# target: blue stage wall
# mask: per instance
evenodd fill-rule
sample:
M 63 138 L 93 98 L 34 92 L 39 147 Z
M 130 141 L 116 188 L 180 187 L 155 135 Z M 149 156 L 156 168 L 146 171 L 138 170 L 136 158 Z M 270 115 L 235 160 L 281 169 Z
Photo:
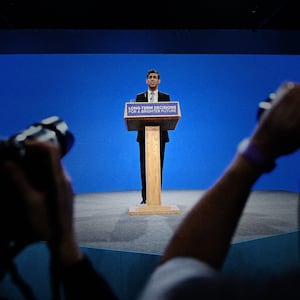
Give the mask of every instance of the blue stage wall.
M 298 54 L 262 54 L 228 53 L 224 54 L 194 53 L 174 53 L 174 48 L 170 47 L 170 53 L 87 53 L 74 53 L 67 46 L 64 53 L 55 53 L 55 48 L 62 46 L 57 42 L 57 46 L 39 53 L 27 53 L 31 51 L 14 51 L 14 47 L 0 55 L 0 102 L 1 106 L 0 119 L 0 135 L 8 136 L 49 115 L 58 115 L 66 121 L 76 138 L 75 146 L 62 161 L 73 179 L 75 191 L 78 193 L 140 189 L 138 146 L 136 140 L 136 132 L 127 131 L 124 120 L 124 102 L 134 100 L 136 93 L 146 90 L 145 77 L 146 71 L 151 68 L 157 68 L 161 74 L 161 90 L 170 93 L 172 100 L 180 101 L 182 116 L 175 131 L 170 131 L 170 142 L 166 148 L 163 182 L 163 189 L 205 189 L 212 184 L 230 161 L 240 140 L 250 133 L 256 122 L 256 115 L 258 102 L 265 99 L 280 83 L 286 80 L 299 81 L 300 58 Z M 255 189 L 270 189 L 298 191 L 300 157 L 297 153 L 279 160 L 277 169 L 271 174 L 265 176 L 256 184 Z M 124 46 L 124 40 L 120 40 L 120 47 Z M 21 45 L 20 38 L 14 45 Z

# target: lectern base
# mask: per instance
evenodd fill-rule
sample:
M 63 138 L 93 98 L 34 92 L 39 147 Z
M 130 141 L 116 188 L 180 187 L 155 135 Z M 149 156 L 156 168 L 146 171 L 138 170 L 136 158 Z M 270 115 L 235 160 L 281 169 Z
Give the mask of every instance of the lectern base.
M 128 214 L 131 215 L 145 215 L 164 214 L 178 214 L 180 213 L 180 209 L 177 206 L 173 205 L 151 205 L 143 204 L 145 205 L 140 205 L 134 206 L 129 208 L 129 210 Z

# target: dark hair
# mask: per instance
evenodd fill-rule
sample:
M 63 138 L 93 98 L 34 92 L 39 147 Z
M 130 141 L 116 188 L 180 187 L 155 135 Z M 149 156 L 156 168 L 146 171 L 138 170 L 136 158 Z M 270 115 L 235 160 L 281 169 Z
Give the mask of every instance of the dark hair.
M 150 69 L 147 73 L 146 79 L 147 78 L 148 78 L 151 73 L 153 73 L 157 74 L 158 78 L 159 79 L 160 79 L 160 75 L 158 71 L 154 69 Z

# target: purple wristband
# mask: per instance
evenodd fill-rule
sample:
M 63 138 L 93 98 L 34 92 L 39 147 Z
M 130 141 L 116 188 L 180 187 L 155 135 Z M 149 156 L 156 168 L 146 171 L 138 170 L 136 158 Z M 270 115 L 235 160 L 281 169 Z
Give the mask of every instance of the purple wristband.
M 245 138 L 247 139 L 242 140 L 238 147 L 238 153 L 240 154 L 249 161 L 256 167 L 263 172 L 267 173 L 271 171 L 275 168 L 276 165 L 274 161 L 267 158 L 254 146 L 251 144 L 249 138 Z

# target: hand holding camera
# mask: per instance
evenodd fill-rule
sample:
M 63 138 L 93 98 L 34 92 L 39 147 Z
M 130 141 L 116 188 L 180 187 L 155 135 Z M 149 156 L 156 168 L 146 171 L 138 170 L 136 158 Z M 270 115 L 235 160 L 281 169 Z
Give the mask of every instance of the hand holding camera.
M 61 165 L 61 157 L 70 150 L 74 142 L 74 138 L 63 121 L 56 117 L 50 117 L 5 140 L 0 142 L 0 174 L 1 178 L 0 187 L 0 254 L 1 258 L 0 267 L 5 268 L 5 264 L 30 243 L 38 241 L 48 241 L 51 248 L 57 246 L 62 247 L 76 247 L 73 229 L 73 200 L 74 196 L 71 181 Z
M 300 145 L 300 117 L 299 113 L 300 101 L 300 84 L 291 82 L 282 83 L 277 90 L 265 104 L 268 104 L 267 108 L 259 111 L 259 122 L 252 136 L 251 141 L 255 147 L 259 148 L 264 155 L 274 160 L 280 156 L 290 154 L 299 149 Z

